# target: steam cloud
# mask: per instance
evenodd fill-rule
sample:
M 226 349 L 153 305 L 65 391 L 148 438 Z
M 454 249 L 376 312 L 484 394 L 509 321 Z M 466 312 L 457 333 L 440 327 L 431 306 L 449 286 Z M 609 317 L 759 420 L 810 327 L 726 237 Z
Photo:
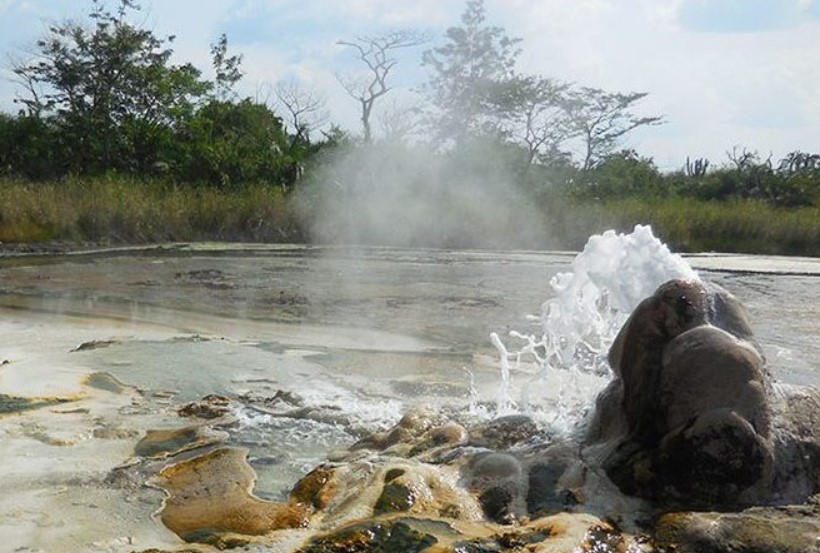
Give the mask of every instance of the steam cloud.
M 497 142 L 490 144 L 475 143 L 451 152 L 435 153 L 423 146 L 383 141 L 374 144 L 341 148 L 322 162 L 302 189 L 301 208 L 311 222 L 312 239 L 318 243 L 397 246 L 404 247 L 480 248 L 506 249 L 511 247 L 544 249 L 554 247 L 546 222 L 529 194 L 521 190 L 521 163 L 511 158 L 518 154 L 501 151 Z

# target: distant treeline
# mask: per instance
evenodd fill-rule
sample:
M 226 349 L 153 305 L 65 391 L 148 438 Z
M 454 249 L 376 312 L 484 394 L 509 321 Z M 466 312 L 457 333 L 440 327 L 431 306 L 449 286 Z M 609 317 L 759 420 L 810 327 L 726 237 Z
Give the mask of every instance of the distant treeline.
M 0 240 L 87 239 L 149 240 L 196 238 L 310 240 L 319 220 L 323 240 L 349 229 L 351 239 L 425 245 L 483 245 L 472 236 L 495 232 L 517 237 L 524 246 L 536 245 L 515 227 L 516 214 L 498 215 L 504 203 L 513 212 L 524 206 L 563 224 L 551 224 L 555 233 L 576 225 L 567 212 L 601 215 L 596 206 L 609 205 L 652 219 L 630 199 L 656 206 L 661 202 L 690 208 L 703 202 L 752 202 L 756 225 L 762 208 L 802 209 L 800 239 L 776 251 L 800 253 L 813 238 L 820 198 L 820 154 L 796 151 L 777 161 L 737 147 L 717 163 L 702 158 L 682 160 L 679 171 L 663 172 L 636 151 L 621 149 L 622 139 L 634 129 L 662 123 L 661 117 L 635 115 L 635 105 L 647 94 L 609 92 L 516 71 L 520 40 L 506 36 L 505 29 L 487 24 L 483 0 L 468 0 L 459 25 L 449 28 L 439 45 L 423 52 L 421 64 L 428 70 L 424 104 L 390 110 L 381 104 L 391 89 L 399 50 L 408 51 L 431 40 L 421 33 L 400 31 L 339 42 L 361 63 L 363 74 L 338 77 L 341 85 L 361 109 L 362 134 L 347 133 L 332 123 L 321 94 L 297 81 L 281 81 L 263 98 L 240 98 L 235 87 L 242 77 L 242 55 L 231 55 L 225 35 L 211 46 L 211 79 L 190 63 L 172 64 L 172 37 L 161 38 L 131 22 L 138 7 L 133 0 L 118 0 L 113 10 L 100 0 L 92 0 L 87 22 L 55 22 L 35 44 L 32 58 L 15 62 L 12 69 L 20 85 L 17 114 L 0 114 L 0 188 L 7 188 L 0 204 Z M 125 187 L 140 189 L 159 204 L 139 203 L 144 222 L 116 208 L 116 200 L 137 202 Z M 367 218 L 372 216 L 391 226 L 424 229 L 422 234 L 391 235 Z M 702 246 L 693 233 L 679 232 L 684 249 Z M 73 211 L 60 208 L 62 200 L 82 203 Z M 578 247 L 575 235 L 558 245 Z M 427 223 L 434 215 L 443 225 L 436 229 Z M 200 207 L 181 208 L 183 199 Z M 347 219 L 335 216 L 333 209 L 347 213 Z M 262 221 L 262 216 L 283 218 L 279 221 Z M 382 203 L 366 206 L 375 196 Z M 41 199 L 50 209 L 36 207 Z

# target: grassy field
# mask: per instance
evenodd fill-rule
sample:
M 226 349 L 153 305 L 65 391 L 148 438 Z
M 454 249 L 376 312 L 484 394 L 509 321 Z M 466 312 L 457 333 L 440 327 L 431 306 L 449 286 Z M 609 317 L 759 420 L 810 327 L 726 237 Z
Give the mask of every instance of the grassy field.
M 309 240 L 308 225 L 300 217 L 294 203 L 277 188 L 259 185 L 228 192 L 205 187 L 177 187 L 164 184 L 133 181 L 119 177 L 36 184 L 0 179 L 0 243 L 34 243 L 52 241 L 127 244 L 204 240 L 266 242 L 303 242 Z M 612 228 L 627 232 L 636 224 L 651 224 L 656 232 L 673 250 L 682 252 L 711 251 L 820 256 L 820 208 L 785 209 L 772 207 L 761 201 L 733 201 L 723 202 L 673 198 L 648 201 L 634 199 L 578 203 L 559 200 L 544 203 L 543 212 L 556 241 L 565 249 L 580 249 L 589 234 Z
M 611 228 L 627 232 L 637 224 L 651 224 L 656 234 L 675 252 L 699 252 L 710 251 L 786 255 L 820 256 L 820 208 L 810 207 L 791 209 L 773 207 L 760 200 L 705 201 L 686 198 L 669 198 L 645 202 L 636 199 L 616 200 L 600 203 L 577 204 L 564 210 L 567 233 L 565 241 L 577 249 L 591 232 L 599 232 Z
M 266 186 L 251 186 L 235 192 L 226 192 L 206 187 L 177 187 L 156 183 L 137 182 L 117 177 L 42 184 L 0 180 L 0 241 L 7 243 L 27 243 L 45 241 L 85 241 L 105 243 L 152 243 L 156 242 L 210 240 L 270 242 L 298 242 L 304 240 L 300 228 L 280 189 Z

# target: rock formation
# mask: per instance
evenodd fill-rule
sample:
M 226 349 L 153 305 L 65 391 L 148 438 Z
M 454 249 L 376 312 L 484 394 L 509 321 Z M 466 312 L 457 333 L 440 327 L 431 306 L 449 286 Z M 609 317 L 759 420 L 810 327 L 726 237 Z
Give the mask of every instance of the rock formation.
M 619 333 L 608 357 L 616 378 L 599 396 L 587 436 L 587 458 L 600 463 L 611 480 L 626 494 L 645 498 L 668 506 L 730 508 L 767 503 L 801 501 L 820 490 L 820 458 L 816 444 L 820 431 L 820 394 L 815 390 L 797 390 L 776 384 L 768 372 L 742 306 L 731 294 L 716 285 L 677 280 L 666 283 L 636 308 Z

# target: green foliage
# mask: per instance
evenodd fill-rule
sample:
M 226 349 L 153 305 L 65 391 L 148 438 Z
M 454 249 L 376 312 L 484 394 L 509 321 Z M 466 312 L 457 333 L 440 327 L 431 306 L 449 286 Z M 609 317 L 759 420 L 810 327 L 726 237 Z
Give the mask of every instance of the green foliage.
M 285 167 L 282 152 L 289 144 L 281 120 L 266 106 L 247 99 L 236 103 L 214 100 L 205 105 L 195 113 L 183 130 L 179 145 L 182 150 L 180 166 L 171 170 L 182 180 L 192 182 L 202 182 L 226 188 L 249 182 L 278 182 Z
M 12 70 L 27 86 L 29 95 L 21 100 L 29 115 L 49 120 L 58 131 L 60 147 L 70 173 L 99 173 L 113 169 L 130 170 L 147 167 L 156 161 L 163 142 L 168 140 L 167 127 L 171 127 L 192 113 L 196 102 L 212 85 L 200 79 L 200 72 L 190 64 L 174 65 L 168 63 L 173 51 L 167 46 L 174 38 L 159 39 L 150 31 L 134 26 L 127 21 L 128 13 L 139 8 L 130 0 L 120 0 L 116 13 L 109 11 L 101 0 L 92 0 L 91 27 L 70 21 L 51 25 L 47 35 L 36 42 L 37 58 L 17 66 Z
M 204 183 L 226 188 L 245 183 L 294 183 L 306 156 L 316 150 L 305 136 L 289 143 L 281 121 L 267 106 L 248 100 L 237 100 L 233 88 L 242 76 L 240 55 L 229 55 L 227 37 L 223 34 L 211 48 L 215 77 L 214 83 L 202 79 L 200 71 L 190 64 L 175 65 L 171 63 L 173 37 L 160 38 L 128 21 L 139 7 L 131 0 L 119 0 L 114 11 L 108 9 L 102 0 L 92 0 L 88 25 L 71 21 L 51 25 L 46 35 L 36 43 L 36 57 L 12 69 L 27 89 L 21 100 L 26 114 L 0 117 L 0 172 L 34 179 L 59 178 L 71 175 L 101 175 L 113 172 L 149 176 L 162 174 L 177 181 Z
M 521 39 L 508 37 L 504 28 L 485 24 L 486 14 L 483 0 L 469 0 L 461 19 L 462 26 L 448 28 L 446 32 L 447 43 L 423 53 L 423 64 L 432 70 L 428 85 L 431 102 L 441 112 L 436 127 L 442 141 L 451 139 L 461 143 L 469 135 L 487 131 L 487 117 L 499 88 L 514 77 L 514 67 L 520 51 L 517 46 Z
M 642 157 L 633 150 L 625 150 L 605 156 L 591 169 L 584 171 L 578 171 L 571 183 L 568 183 L 568 193 L 581 198 L 607 199 L 637 197 L 645 199 L 665 195 L 668 191 L 665 185 L 663 177 L 658 170 L 652 159 Z
M 8 175 L 37 180 L 53 178 L 59 174 L 59 169 L 65 161 L 59 157 L 58 140 L 58 135 L 53 126 L 47 122 L 37 117 L 22 115 L 18 117 L 13 117 L 0 113 L 0 175 Z
M 214 89 L 216 99 L 224 101 L 231 99 L 236 95 L 233 89 L 236 84 L 242 79 L 243 73 L 241 69 L 242 55 L 228 56 L 228 41 L 227 36 L 223 33 L 219 38 L 217 42 L 211 46 L 212 64 L 215 72 Z
M 707 200 L 727 201 L 734 199 L 752 199 L 764 201 L 773 205 L 785 207 L 816 206 L 820 203 L 820 160 L 820 156 L 799 152 L 789 153 L 775 168 L 770 159 L 761 160 L 758 154 L 744 149 L 740 153 L 736 149 L 728 155 L 732 164 L 710 171 L 705 171 L 695 174 L 675 173 L 665 178 L 678 195 Z

